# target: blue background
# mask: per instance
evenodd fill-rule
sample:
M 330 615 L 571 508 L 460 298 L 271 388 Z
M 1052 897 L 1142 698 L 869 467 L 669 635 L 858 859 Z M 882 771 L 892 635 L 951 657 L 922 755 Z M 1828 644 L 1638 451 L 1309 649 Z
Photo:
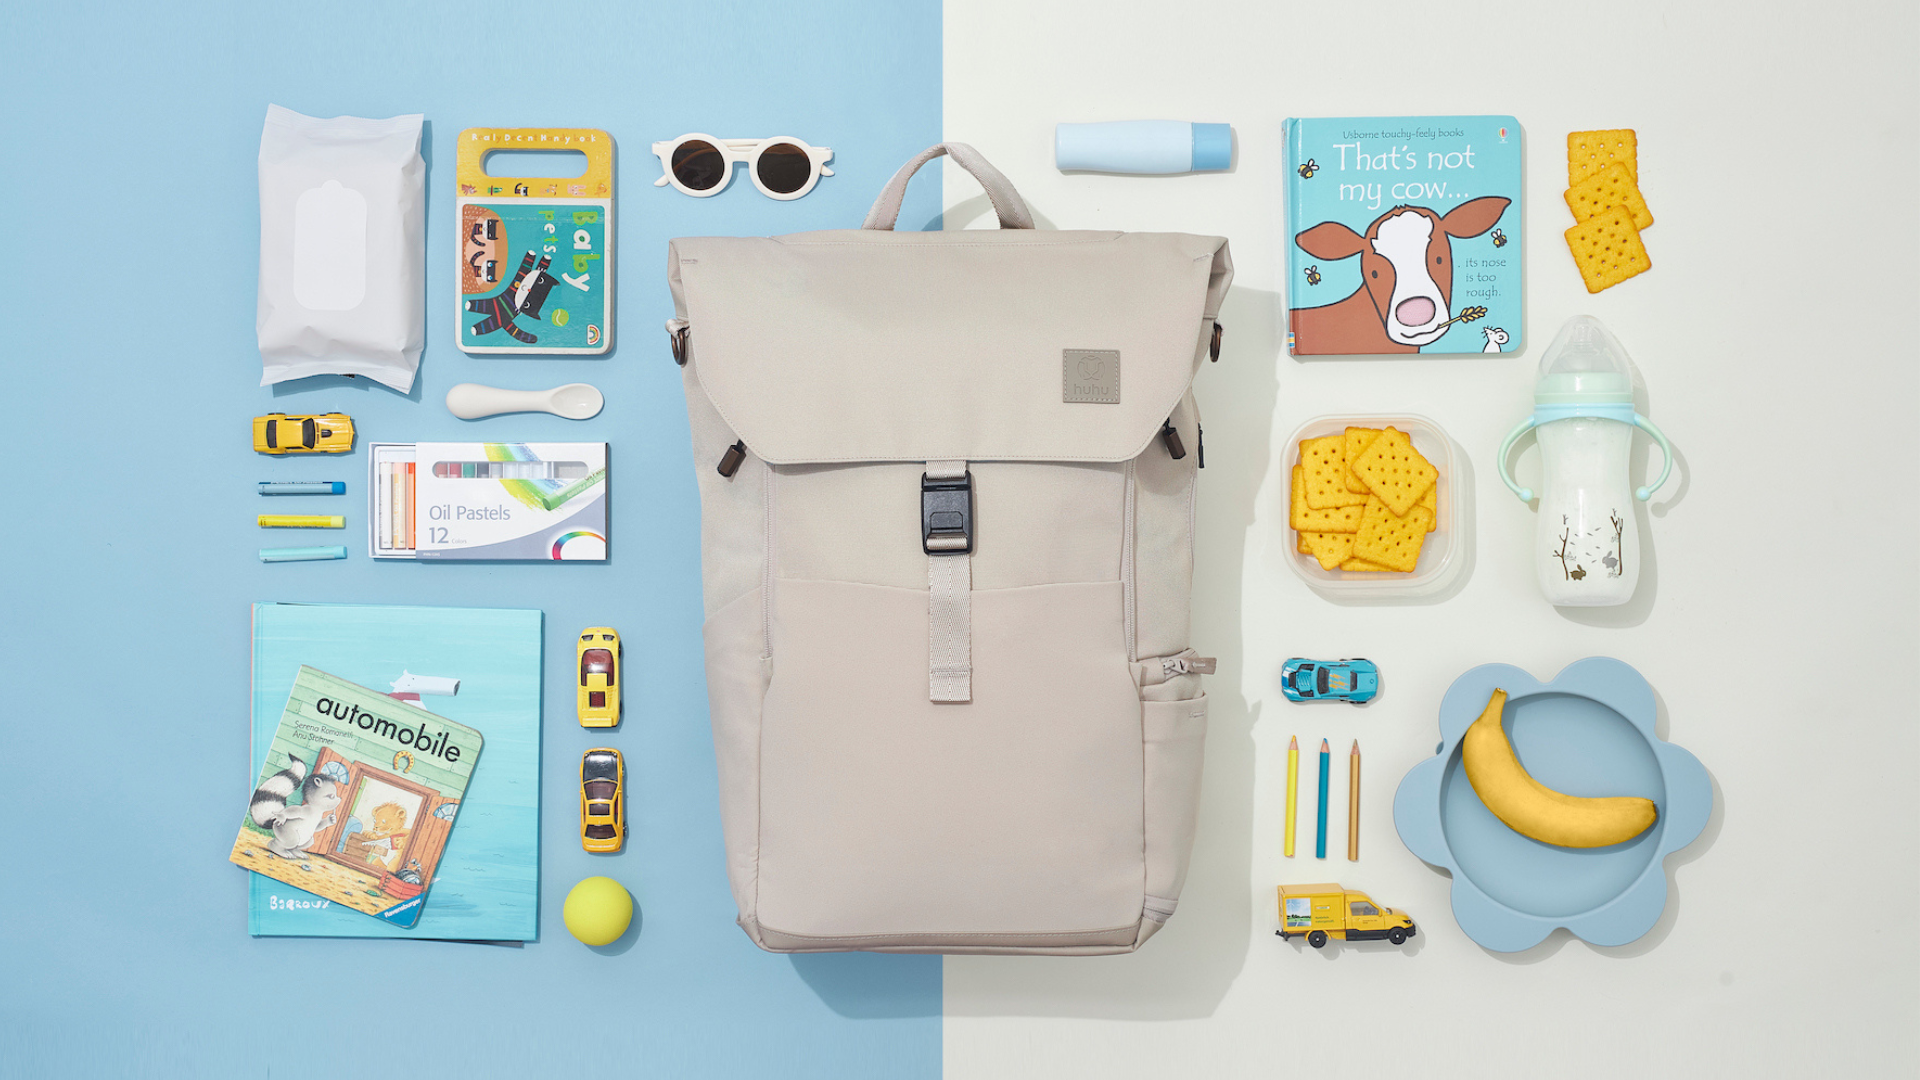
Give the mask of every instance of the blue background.
M 5 618 L 0 620 L 0 846 L 8 866 L 0 900 L 0 1074 L 332 1076 L 355 1072 L 558 1075 L 604 1062 L 615 1075 L 935 1076 L 940 1068 L 940 962 L 937 957 L 764 955 L 736 927 L 724 869 L 701 655 L 697 496 L 680 382 L 659 326 L 672 312 L 663 272 L 668 237 L 853 227 L 897 165 L 940 137 L 940 4 L 845 0 L 833 6 L 711 3 L 596 8 L 582 4 L 13 5 L 1 84 L 0 253 L 9 269 L 8 426 L 18 471 L 0 532 Z M 248 938 L 243 873 L 224 860 L 247 795 L 248 604 L 261 599 L 542 608 L 547 614 L 541 942 L 519 949 L 420 942 Z M 317 116 L 425 113 L 429 122 L 427 347 L 412 395 L 331 376 L 262 389 L 254 331 L 258 238 L 256 154 L 268 102 Z M 600 126 L 617 141 L 616 347 L 602 359 L 467 358 L 451 341 L 453 140 L 463 126 Z M 370 439 L 596 439 L 612 444 L 612 561 L 602 565 L 376 563 L 365 556 L 365 455 L 276 461 L 249 450 L 249 417 L 270 411 L 347 411 Z M 573 774 L 581 751 L 599 740 L 571 717 L 568 635 L 593 622 L 620 628 L 629 664 L 627 721 L 611 741 L 629 757 L 634 830 L 625 854 L 592 858 L 578 848 Z M 710 200 L 657 189 L 649 144 L 695 129 L 730 138 L 788 134 L 835 149 L 834 175 L 797 203 L 765 199 L 743 175 Z M 606 411 L 585 424 L 527 415 L 462 423 L 440 401 L 461 380 L 532 389 L 579 379 L 605 391 Z M 619 878 L 639 901 L 640 931 L 598 953 L 569 938 L 558 917 L 566 890 L 593 872 Z M 346 513 L 341 534 L 256 530 L 251 516 L 265 511 Z M 346 479 L 345 498 L 263 500 L 252 488 L 259 479 Z M 348 561 L 260 565 L 260 546 L 341 542 Z M 937 181 L 913 190 L 903 225 L 936 222 Z M 387 1005 L 347 988 L 371 971 L 388 979 Z

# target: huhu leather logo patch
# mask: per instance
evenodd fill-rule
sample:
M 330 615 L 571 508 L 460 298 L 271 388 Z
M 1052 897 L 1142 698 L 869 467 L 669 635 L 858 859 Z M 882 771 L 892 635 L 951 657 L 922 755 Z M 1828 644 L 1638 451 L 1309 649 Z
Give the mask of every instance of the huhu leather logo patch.
M 1063 403 L 1097 403 L 1118 404 L 1121 399 L 1121 358 L 1118 350 L 1097 350 L 1065 349 L 1063 360 Z

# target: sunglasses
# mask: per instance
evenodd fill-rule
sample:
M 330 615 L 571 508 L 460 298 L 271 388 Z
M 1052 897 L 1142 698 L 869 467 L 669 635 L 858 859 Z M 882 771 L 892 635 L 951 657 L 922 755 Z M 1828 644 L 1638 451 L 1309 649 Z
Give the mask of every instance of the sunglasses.
M 791 137 L 745 140 L 723 140 L 699 133 L 690 133 L 670 141 L 652 143 L 652 152 L 660 158 L 665 174 L 655 182 L 655 187 L 670 185 L 688 196 L 708 197 L 724 189 L 731 179 L 734 164 L 746 161 L 753 184 L 766 196 L 778 200 L 798 199 L 811 191 L 821 176 L 834 175 L 825 163 L 833 157 L 831 148 L 811 146 Z

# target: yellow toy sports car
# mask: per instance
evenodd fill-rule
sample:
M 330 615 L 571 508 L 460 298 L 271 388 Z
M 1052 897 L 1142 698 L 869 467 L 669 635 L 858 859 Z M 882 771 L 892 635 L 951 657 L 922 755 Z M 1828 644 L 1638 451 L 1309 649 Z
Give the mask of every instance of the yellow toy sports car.
M 580 635 L 577 644 L 578 677 L 577 694 L 577 710 L 579 721 L 583 727 L 613 727 L 620 721 L 621 700 L 618 670 L 621 645 L 617 632 L 609 627 L 588 627 Z
M 293 415 L 275 413 L 253 418 L 253 442 L 255 451 L 275 455 L 291 453 L 345 453 L 352 449 L 354 438 L 353 420 L 345 414 Z
M 622 846 L 626 830 L 624 815 L 624 762 L 620 752 L 611 748 L 593 748 L 584 753 L 581 766 L 581 833 L 583 850 L 596 853 L 617 852 Z

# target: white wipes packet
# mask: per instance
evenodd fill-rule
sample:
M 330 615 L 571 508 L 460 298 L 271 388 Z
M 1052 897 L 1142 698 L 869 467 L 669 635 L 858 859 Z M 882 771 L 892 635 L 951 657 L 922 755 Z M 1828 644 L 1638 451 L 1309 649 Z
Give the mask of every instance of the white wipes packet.
M 404 393 L 411 389 L 424 339 L 424 162 L 420 154 L 423 115 L 413 114 L 384 119 L 315 118 L 269 104 L 259 154 L 261 245 L 256 330 L 264 367 L 261 386 L 319 374 L 363 375 Z

